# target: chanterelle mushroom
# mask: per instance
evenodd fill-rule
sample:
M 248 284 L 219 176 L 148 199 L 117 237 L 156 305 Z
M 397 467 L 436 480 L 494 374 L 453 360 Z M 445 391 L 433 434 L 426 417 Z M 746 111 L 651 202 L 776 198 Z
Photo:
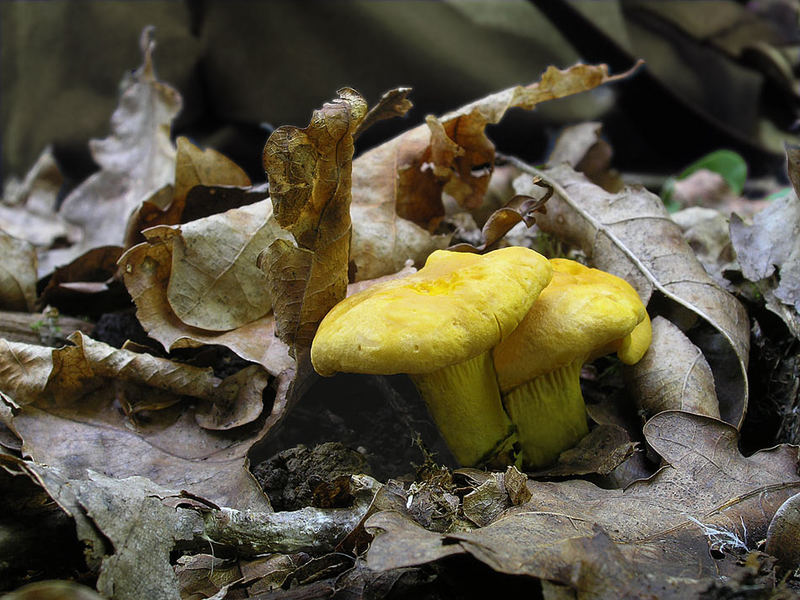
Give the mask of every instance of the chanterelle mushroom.
M 437 250 L 430 255 L 424 267 L 410 276 L 381 283 L 347 298 L 335 306 L 321 322 L 311 348 L 311 360 L 317 372 L 325 376 L 340 372 L 379 374 L 407 373 L 412 377 L 443 437 L 456 458 L 462 465 L 476 465 L 510 453 L 515 437 L 513 427 L 502 405 L 490 350 L 516 328 L 552 275 L 552 268 L 546 258 L 528 248 L 509 247 L 482 255 Z
M 542 467 L 556 460 L 560 452 L 575 445 L 588 431 L 584 401 L 580 387 L 580 371 L 583 364 L 605 354 L 616 351 L 623 363 L 634 364 L 641 359 L 651 342 L 651 329 L 649 317 L 636 291 L 623 279 L 567 259 L 550 259 L 554 269 L 552 282 L 546 287 L 518 327 L 494 349 L 493 355 L 504 405 L 518 431 L 523 463 L 528 468 Z

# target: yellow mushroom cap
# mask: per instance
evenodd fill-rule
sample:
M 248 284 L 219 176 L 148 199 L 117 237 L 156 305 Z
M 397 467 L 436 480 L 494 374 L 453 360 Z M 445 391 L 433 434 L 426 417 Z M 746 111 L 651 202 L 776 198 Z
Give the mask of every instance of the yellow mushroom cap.
M 551 259 L 553 279 L 543 291 L 517 329 L 494 349 L 494 360 L 500 386 L 504 393 L 536 377 L 568 365 L 576 360 L 589 360 L 616 350 L 624 363 L 633 364 L 639 360 L 650 344 L 651 329 L 647 312 L 636 291 L 623 279 L 567 259 Z
M 547 259 L 534 251 L 524 247 L 509 247 L 482 255 L 438 250 L 430 255 L 424 267 L 410 276 L 377 284 L 340 302 L 325 317 L 319 327 L 311 348 L 311 360 L 317 372 L 325 376 L 340 372 L 383 374 L 407 373 L 416 374 L 426 373 L 473 358 L 493 347 L 515 329 L 552 276 L 552 267 Z

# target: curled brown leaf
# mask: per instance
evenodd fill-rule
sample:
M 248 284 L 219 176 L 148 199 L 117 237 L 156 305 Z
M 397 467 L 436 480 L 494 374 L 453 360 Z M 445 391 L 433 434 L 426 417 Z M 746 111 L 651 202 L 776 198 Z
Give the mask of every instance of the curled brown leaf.
M 270 191 L 276 222 L 293 236 L 293 243 L 280 239 L 267 246 L 259 260 L 262 269 L 267 275 L 275 303 L 276 335 L 290 345 L 296 355 L 304 349 L 309 348 L 318 324 L 333 305 L 345 297 L 347 283 L 351 232 L 350 214 L 352 157 L 354 149 L 353 135 L 367 113 L 366 103 L 355 90 L 346 88 L 339 91 L 339 98 L 315 111 L 308 127 L 304 129 L 286 126 L 276 129 L 266 143 L 263 156 L 264 168 L 270 180 Z
M 583 480 L 553 482 L 527 481 L 532 496 L 526 504 L 512 508 L 486 526 L 466 532 L 434 533 L 393 511 L 378 512 L 366 521 L 366 528 L 377 535 L 367 554 L 368 565 L 380 570 L 427 563 L 457 553 L 468 553 L 497 571 L 557 581 L 576 590 L 580 583 L 574 579 L 571 564 L 603 565 L 601 572 L 623 572 L 625 581 L 644 572 L 662 580 L 667 577 L 681 577 L 692 583 L 701 577 L 709 581 L 736 569 L 735 560 L 716 560 L 708 550 L 716 545 L 763 539 L 773 512 L 800 488 L 800 479 L 796 474 L 797 449 L 786 445 L 745 458 L 737 451 L 738 431 L 731 426 L 711 418 L 670 410 L 654 416 L 643 429 L 648 442 L 665 460 L 666 466 L 649 479 L 632 483 L 624 490 L 603 489 Z M 592 588 L 601 597 L 618 597 L 619 589 L 609 590 L 602 576 Z
M 626 369 L 626 378 L 630 385 L 631 392 L 646 419 L 663 410 L 681 410 L 720 419 L 719 404 L 715 390 L 713 374 L 702 352 L 683 334 L 679 328 L 663 317 L 655 317 L 652 322 L 653 337 L 651 345 L 644 357 L 636 364 Z

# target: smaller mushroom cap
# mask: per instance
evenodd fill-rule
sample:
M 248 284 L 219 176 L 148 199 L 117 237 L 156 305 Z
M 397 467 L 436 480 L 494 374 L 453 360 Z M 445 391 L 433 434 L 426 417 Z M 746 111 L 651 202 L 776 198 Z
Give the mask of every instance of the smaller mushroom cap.
M 550 259 L 554 269 L 552 281 L 543 291 L 517 329 L 494 349 L 494 359 L 500 386 L 504 393 L 536 377 L 568 365 L 576 360 L 588 360 L 616 351 L 624 362 L 631 364 L 638 362 L 650 344 L 651 329 L 647 312 L 636 291 L 624 279 L 567 259 Z
M 516 328 L 552 275 L 552 267 L 545 257 L 525 247 L 509 247 L 482 255 L 438 250 L 430 255 L 424 267 L 410 276 L 377 284 L 340 302 L 325 317 L 319 327 L 311 348 L 311 361 L 318 373 L 325 376 L 340 372 L 387 374 L 403 373 L 416 374 L 426 373 L 473 358 L 493 347 Z

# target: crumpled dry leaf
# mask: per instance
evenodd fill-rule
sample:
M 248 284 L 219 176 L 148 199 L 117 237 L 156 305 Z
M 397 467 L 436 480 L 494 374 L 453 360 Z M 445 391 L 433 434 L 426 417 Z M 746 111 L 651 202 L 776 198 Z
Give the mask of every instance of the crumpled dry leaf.
M 738 215 L 732 214 L 730 228 L 731 238 L 743 275 L 749 280 L 757 284 L 765 298 L 767 307 L 781 317 L 795 337 L 800 337 L 800 246 L 797 242 L 800 237 L 800 161 L 800 147 L 787 147 L 787 168 L 795 193 L 775 200 L 754 216 L 752 225 L 746 225 Z
M 643 415 L 648 418 L 663 410 L 680 410 L 720 419 L 719 404 L 715 391 L 713 373 L 701 351 L 687 338 L 679 328 L 659 315 L 652 320 L 652 342 L 644 357 L 636 364 L 625 369 L 626 379 Z
M 97 246 L 122 245 L 125 237 L 127 219 L 134 210 L 157 190 L 172 182 L 175 166 L 175 150 L 169 137 L 171 121 L 179 111 L 183 100 L 175 89 L 156 79 L 152 58 L 155 44 L 152 38 L 152 28 L 145 28 L 141 40 L 143 65 L 122 81 L 119 106 L 111 117 L 112 134 L 107 138 L 90 142 L 91 154 L 101 169 L 81 184 L 66 197 L 58 213 L 69 222 L 82 228 L 82 239 L 68 248 L 50 250 L 40 257 L 40 270 L 46 273 L 58 265 L 67 263 L 86 251 Z
M 33 310 L 36 298 L 37 264 L 36 253 L 33 246 L 25 240 L 17 238 L 0 229 L 0 255 L 2 259 L 0 266 L 0 310 L 4 310 L 24 312 Z
M 85 479 L 90 469 L 114 478 L 143 476 L 162 486 L 189 491 L 221 505 L 242 509 L 270 510 L 269 502 L 246 468 L 248 451 L 272 426 L 275 418 L 269 417 L 250 426 L 220 432 L 198 428 L 193 411 L 183 403 L 147 413 L 147 418 L 134 421 L 127 417 L 113 399 L 108 389 L 103 389 L 74 400 L 40 399 L 22 407 L 0 412 L 4 424 L 23 441 L 22 452 L 37 463 L 46 464 L 61 471 L 64 477 L 75 480 Z
M 195 186 L 236 186 L 245 188 L 250 187 L 251 181 L 244 171 L 232 161 L 212 148 L 202 150 L 193 144 L 185 137 L 181 136 L 176 139 L 176 149 L 174 185 L 167 185 L 156 192 L 136 209 L 136 213 L 129 219 L 125 244 L 127 248 L 143 241 L 141 230 L 158 225 L 172 225 L 187 221 L 182 218 L 186 207 L 189 193 Z
M 631 441 L 630 436 L 624 428 L 618 425 L 607 423 L 602 423 L 591 429 L 588 435 L 584 436 L 577 445 L 562 452 L 553 466 L 530 474 L 536 477 L 571 477 L 592 474 L 607 475 L 611 473 L 633 455 L 637 445 Z
M 339 97 L 314 112 L 309 126 L 304 129 L 288 126 L 279 127 L 270 136 L 264 148 L 263 164 L 270 183 L 270 193 L 277 223 L 292 235 L 295 240 L 277 239 L 269 245 L 259 258 L 259 264 L 267 276 L 273 296 L 277 336 L 291 347 L 295 357 L 310 347 L 319 322 L 335 304 L 344 298 L 346 293 L 351 236 L 350 210 L 352 157 L 354 150 L 353 135 L 367 114 L 366 101 L 354 90 L 345 88 L 338 91 Z
M 96 526 L 113 545 L 114 553 L 104 558 L 96 585 L 102 596 L 126 600 L 145 598 L 179 599 L 177 578 L 170 564 L 170 553 L 177 542 L 189 542 L 202 532 L 202 521 L 186 511 L 180 512 L 162 502 L 163 498 L 173 493 L 141 477 L 117 479 L 90 472 L 89 481 L 75 482 L 79 503 Z
M 687 328 L 700 320 L 710 326 L 709 334 L 700 329 L 692 333 L 695 343 L 701 347 L 715 374 L 715 381 L 722 419 L 740 427 L 747 407 L 747 365 L 749 353 L 749 320 L 743 307 L 732 295 L 719 287 L 707 273 L 683 238 L 678 227 L 669 217 L 660 198 L 639 187 L 630 187 L 617 194 L 609 194 L 564 164 L 541 172 L 516 160 L 521 169 L 528 173 L 543 176 L 557 191 L 547 204 L 547 213 L 537 217 L 537 224 L 543 230 L 581 248 L 594 266 L 623 278 L 635 288 L 645 304 L 658 299 L 673 321 L 678 320 Z M 515 180 L 517 193 L 535 194 L 529 174 Z
M 533 498 L 524 505 L 509 510 L 489 525 L 472 531 L 441 534 L 427 531 L 395 512 L 380 512 L 366 520 L 367 529 L 378 534 L 367 554 L 368 565 L 380 570 L 421 564 L 459 553 L 469 553 L 495 570 L 556 581 L 597 598 L 619 598 L 619 584 L 610 585 L 604 574 L 618 574 L 625 586 L 651 575 L 661 582 L 670 577 L 687 578 L 687 584 L 700 578 L 716 578 L 730 572 L 735 561 L 713 558 L 709 548 L 731 551 L 734 540 L 751 545 L 764 537 L 769 520 L 782 502 L 800 489 L 800 478 L 796 475 L 797 447 L 782 446 L 745 458 L 738 453 L 736 429 L 717 420 L 671 410 L 654 416 L 643 429 L 648 442 L 665 460 L 667 465 L 649 479 L 633 483 L 625 490 L 602 489 L 586 481 L 527 482 Z M 601 579 L 585 587 L 576 580 L 572 565 L 583 564 L 580 574 Z
M 484 132 L 486 126 L 500 121 L 510 107 L 532 109 L 539 103 L 581 92 L 628 76 L 631 71 L 611 77 L 605 65 L 594 66 L 578 64 L 562 71 L 551 66 L 535 84 L 510 88 L 478 100 L 439 118 L 429 116 L 424 124 L 408 131 L 359 157 L 353 164 L 353 216 L 354 228 L 352 260 L 356 266 L 358 279 L 370 279 L 399 270 L 408 258 L 420 264 L 434 249 L 446 247 L 450 236 L 433 234 L 444 213 L 442 193 L 450 194 L 465 209 L 474 209 L 481 205 L 494 165 L 494 146 Z
M 182 226 L 160 226 L 149 229 L 145 234 L 147 242 L 133 247 L 121 257 L 119 262 L 125 284 L 137 307 L 137 317 L 148 334 L 169 350 L 180 347 L 214 344 L 223 345 L 247 360 L 261 364 L 274 376 L 292 365 L 287 347 L 273 335 L 274 320 L 270 312 L 268 285 L 264 276 L 256 264 L 256 254 L 278 236 L 285 235 L 272 219 L 272 206 L 268 199 L 260 202 L 198 220 Z M 183 314 L 199 316 L 196 322 L 214 326 L 216 330 L 194 327 L 181 320 L 176 313 L 170 300 L 170 292 Z M 215 245 L 207 243 L 210 231 L 219 242 Z M 217 284 L 216 279 L 225 279 L 229 287 Z M 176 254 L 174 250 L 177 243 L 184 251 Z M 200 275 L 199 281 L 192 281 L 192 275 Z M 192 302 L 199 299 L 204 301 L 192 307 Z M 225 325 L 231 326 L 228 330 L 219 329 Z M 177 271 L 173 284 L 173 268 Z
M 68 339 L 75 345 L 54 349 L 0 340 L 0 379 L 6 392 L 11 395 L 16 405 L 23 406 L 52 397 L 57 403 L 76 398 L 102 384 L 104 380 L 126 381 L 166 391 L 176 395 L 186 395 L 205 400 L 214 405 L 200 409 L 199 424 L 210 429 L 228 429 L 251 422 L 260 415 L 263 407 L 262 392 L 268 383 L 268 375 L 259 367 L 254 365 L 223 380 L 214 376 L 212 371 L 148 355 L 112 347 L 75 332 Z
M 413 106 L 413 104 L 407 97 L 412 90 L 410 87 L 398 87 L 384 93 L 375 105 L 371 107 L 353 135 L 356 140 L 361 134 L 361 133 L 379 121 L 399 117 L 404 117 Z
M 477 525 L 482 526 L 488 525 L 504 511 L 512 506 L 519 506 L 530 500 L 531 495 L 526 485 L 528 476 L 518 470 L 513 465 L 508 467 L 505 473 L 492 473 L 488 474 L 472 469 L 462 469 L 457 472 L 482 481 L 477 485 L 473 491 L 465 495 L 462 502 L 462 510 L 465 517 Z
M 298 511 L 276 513 L 219 506 L 200 496 L 163 487 L 144 477 L 113 478 L 91 470 L 85 479 L 72 479 L 56 467 L 0 455 L 0 465 L 25 474 L 44 489 L 67 514 L 75 520 L 77 536 L 89 551 L 89 567 L 98 574 L 97 588 L 104 596 L 128 600 L 143 598 L 180 598 L 181 583 L 171 564 L 171 554 L 179 549 L 183 552 L 206 552 L 211 542 L 229 553 L 243 558 L 283 551 L 290 552 L 334 553 L 339 544 L 360 525 L 371 505 L 380 484 L 371 477 L 356 475 L 351 478 L 349 488 L 353 501 L 349 508 L 327 509 L 306 508 Z M 241 573 L 235 579 L 269 577 L 271 570 L 240 561 Z M 221 589 L 233 581 L 222 583 L 215 577 L 216 588 Z M 203 563 L 201 555 L 190 560 Z

